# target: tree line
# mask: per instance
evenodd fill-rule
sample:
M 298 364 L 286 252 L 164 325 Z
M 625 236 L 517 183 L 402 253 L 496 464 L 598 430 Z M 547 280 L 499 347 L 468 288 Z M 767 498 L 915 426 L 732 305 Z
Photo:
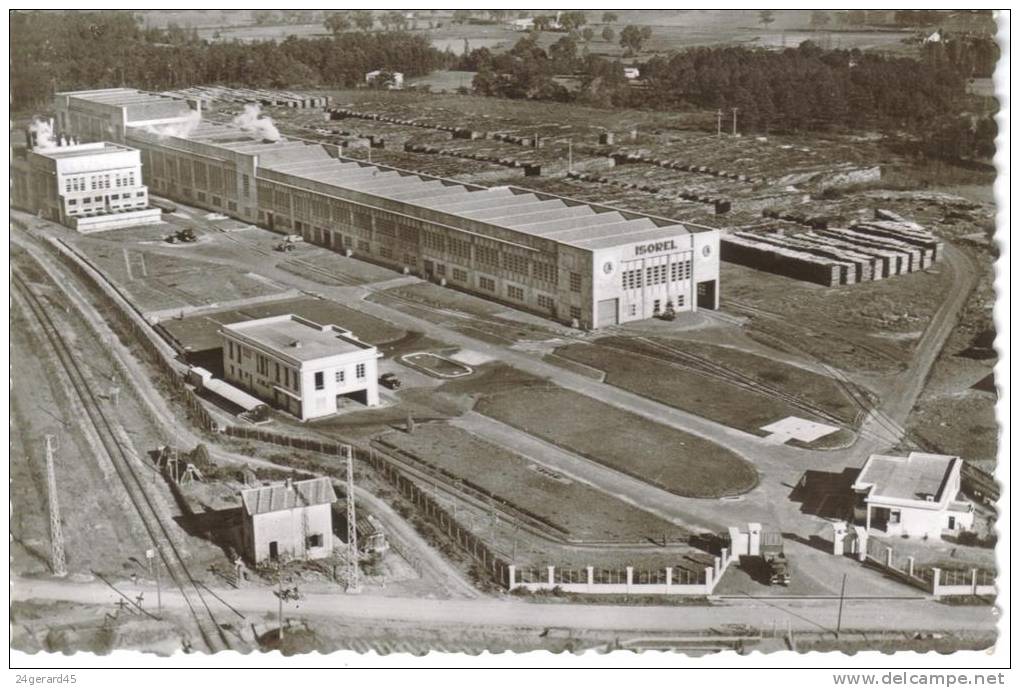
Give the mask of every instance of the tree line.
M 824 50 L 810 42 L 782 51 L 740 48 L 695 48 L 665 56 L 654 56 L 640 66 L 641 80 L 633 83 L 624 78 L 622 62 L 579 53 L 577 42 L 567 35 L 545 50 L 531 37 L 523 38 L 507 53 L 496 55 L 482 47 L 460 58 L 460 67 L 477 71 L 472 89 L 482 95 L 581 102 L 594 105 L 685 111 L 721 110 L 728 115 L 736 108 L 742 132 L 792 131 L 841 127 L 923 132 L 954 118 L 964 108 L 966 85 L 972 63 L 951 58 L 943 45 L 930 49 L 939 59 L 894 57 L 856 50 Z M 570 75 L 577 86 L 569 89 L 562 75 Z
M 11 12 L 10 59 L 12 110 L 22 110 L 47 104 L 56 91 L 121 86 L 161 90 L 211 83 L 258 88 L 351 87 L 363 82 L 366 72 L 378 69 L 403 72 L 408 77 L 423 75 L 446 66 L 452 57 L 432 47 L 427 36 L 402 32 L 369 32 L 355 29 L 337 31 L 333 37 L 313 38 L 290 37 L 282 41 L 236 42 L 213 42 L 201 40 L 196 31 L 170 26 L 164 29 L 143 29 L 137 17 L 130 12 Z

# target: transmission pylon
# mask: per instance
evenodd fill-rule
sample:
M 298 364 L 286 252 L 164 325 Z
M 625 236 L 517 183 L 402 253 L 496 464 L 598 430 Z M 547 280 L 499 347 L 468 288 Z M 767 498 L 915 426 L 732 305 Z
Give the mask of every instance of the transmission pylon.
M 358 562 L 358 552 L 356 526 L 356 519 L 354 495 L 353 450 L 350 445 L 344 445 L 343 452 L 347 460 L 346 473 L 346 507 L 347 529 L 347 556 L 346 591 L 350 593 L 358 593 L 361 589 Z
M 58 498 L 57 494 L 53 452 L 53 435 L 45 435 L 46 447 L 46 464 L 48 491 L 48 503 L 50 519 L 51 549 L 51 564 L 54 576 L 66 576 L 67 573 Z

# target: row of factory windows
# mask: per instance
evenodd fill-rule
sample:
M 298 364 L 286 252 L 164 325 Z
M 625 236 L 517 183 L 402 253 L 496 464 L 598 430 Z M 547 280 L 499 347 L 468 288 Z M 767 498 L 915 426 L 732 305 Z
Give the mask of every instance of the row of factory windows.
M 166 178 L 170 184 L 179 183 L 183 186 L 190 186 L 207 191 L 229 195 L 234 187 L 230 182 L 234 177 L 235 171 L 229 167 L 224 167 L 195 160 L 191 160 L 153 151 L 142 151 L 149 154 L 153 178 Z M 250 192 L 250 176 L 241 174 L 243 193 L 247 196 Z
M 256 353 L 252 350 L 228 340 L 228 360 L 243 364 L 245 360 L 254 358 L 255 362 L 256 373 L 262 378 L 261 383 L 267 384 L 270 377 L 270 363 L 274 369 L 273 380 L 284 387 L 300 393 L 300 377 L 297 370 L 285 365 L 281 366 L 279 362 L 273 361 L 264 355 Z M 239 365 L 239 370 L 244 374 L 243 367 Z M 233 366 L 231 370 L 233 375 Z
M 67 199 L 66 212 L 70 215 L 93 212 L 106 209 L 115 210 L 144 207 L 147 205 L 146 194 L 143 190 L 132 194 L 128 193 L 122 194 L 111 194 L 108 198 L 101 196 L 76 199 Z
M 485 239 L 476 239 L 474 245 L 469 241 L 449 237 L 444 245 L 448 248 L 452 246 L 458 246 L 457 255 L 444 255 L 446 259 L 470 267 L 473 245 L 475 258 L 479 266 L 494 269 L 500 268 L 525 278 L 529 277 L 558 286 L 559 280 L 557 264 L 550 261 L 532 260 L 519 254 L 501 251 L 495 242 L 490 243 Z M 366 254 L 372 254 L 370 240 L 353 237 L 347 234 L 336 233 L 338 245 L 334 246 L 333 234 L 326 229 L 307 226 L 298 220 L 294 226 L 308 240 L 332 248 L 355 249 Z M 423 247 L 435 251 L 442 250 L 435 240 L 436 232 L 425 231 L 421 233 Z M 580 273 L 570 272 L 570 290 L 578 294 L 582 291 L 583 278 Z M 378 256 L 394 261 L 396 255 L 391 247 L 384 245 L 377 249 Z M 404 262 L 410 267 L 418 265 L 416 255 L 403 253 Z M 361 228 L 360 235 L 367 237 L 371 234 Z M 265 213 L 260 213 L 260 221 L 266 222 Z M 355 227 L 340 227 L 345 230 L 360 230 Z M 407 244 L 414 243 L 403 237 L 398 237 Z
M 640 289 L 646 286 L 652 286 L 691 279 L 691 259 L 670 264 L 663 264 L 621 271 L 621 285 L 624 290 Z
M 136 174 L 133 170 L 125 173 L 109 173 L 68 176 L 64 178 L 65 188 L 65 193 L 100 190 L 105 189 L 131 187 L 135 186 Z
M 300 377 L 298 371 L 269 358 L 228 340 L 228 360 L 243 363 L 245 359 L 255 358 L 256 372 L 264 385 L 270 378 L 272 369 L 272 380 L 277 384 L 300 393 Z M 356 380 L 364 380 L 367 374 L 366 364 L 360 362 L 354 366 L 354 376 Z M 325 371 L 319 371 L 314 374 L 314 382 L 315 390 L 323 390 L 325 385 Z M 339 368 L 333 371 L 334 380 L 336 384 L 344 384 L 348 371 L 344 368 Z M 230 372 L 233 376 L 233 365 Z

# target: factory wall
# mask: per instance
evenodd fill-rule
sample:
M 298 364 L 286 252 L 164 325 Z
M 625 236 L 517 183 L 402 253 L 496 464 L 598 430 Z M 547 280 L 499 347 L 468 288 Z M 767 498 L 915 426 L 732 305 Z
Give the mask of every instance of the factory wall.
M 239 153 L 196 141 L 160 139 L 157 135 L 130 129 L 127 144 L 140 149 L 146 180 L 153 192 L 192 205 L 254 223 L 258 220 L 255 171 L 257 166 L 257 156 Z

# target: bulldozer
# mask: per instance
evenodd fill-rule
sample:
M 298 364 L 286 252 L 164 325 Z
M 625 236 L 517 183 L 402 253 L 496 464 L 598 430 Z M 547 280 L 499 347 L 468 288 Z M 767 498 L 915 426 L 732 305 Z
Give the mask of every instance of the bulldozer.
M 189 227 L 187 227 L 167 236 L 164 240 L 168 243 L 193 243 L 197 241 L 197 237 L 193 229 Z

